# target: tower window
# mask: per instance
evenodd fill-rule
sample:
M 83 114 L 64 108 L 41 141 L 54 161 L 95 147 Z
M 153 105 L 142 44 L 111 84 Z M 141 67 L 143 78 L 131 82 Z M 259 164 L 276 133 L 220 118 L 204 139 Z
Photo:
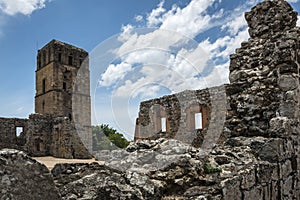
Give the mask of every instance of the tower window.
M 66 82 L 63 82 L 63 90 L 65 91 L 67 87 L 66 84 Z
M 70 56 L 68 58 L 68 63 L 69 65 L 73 65 L 73 58 L 74 57 Z
M 62 53 L 58 53 L 58 61 L 61 62 L 62 60 Z
M 195 113 L 195 129 L 202 129 L 203 128 L 202 121 L 202 113 Z
M 49 63 L 51 60 L 51 52 L 49 48 L 48 51 L 48 57 L 47 62 Z
M 42 58 L 38 57 L 38 69 L 41 68 L 41 59 Z
M 42 104 L 42 110 L 44 113 L 45 107 L 45 101 L 43 101 Z
M 42 55 L 43 61 L 44 66 L 46 63 L 46 52 L 44 50 Z
M 46 91 L 46 79 L 43 79 L 42 82 L 42 93 L 45 93 Z

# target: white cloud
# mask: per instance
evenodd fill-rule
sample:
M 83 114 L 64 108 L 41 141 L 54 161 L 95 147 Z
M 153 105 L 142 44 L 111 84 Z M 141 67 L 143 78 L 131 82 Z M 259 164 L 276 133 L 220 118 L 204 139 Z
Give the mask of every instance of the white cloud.
M 129 24 L 127 25 L 124 26 L 124 24 L 121 29 L 122 33 L 118 36 L 118 40 L 122 42 L 125 42 L 129 40 L 132 36 L 132 32 L 134 28 L 132 25 Z
M 14 15 L 19 13 L 25 15 L 30 15 L 33 11 L 44 8 L 46 0 L 0 0 L 0 10 L 6 14 L 9 15 Z
M 167 11 L 163 8 L 164 2 L 165 1 L 161 1 L 158 5 L 156 9 L 153 9 L 151 13 L 147 16 L 147 23 L 148 27 L 155 27 L 162 22 L 162 20 L 161 15 Z
M 122 26 L 122 32 L 117 40 L 123 43 L 119 48 L 114 51 L 115 55 L 119 60 L 120 64 L 111 66 L 107 70 L 102 76 L 102 85 L 111 86 L 118 80 L 120 80 L 114 89 L 112 99 L 120 100 L 120 102 L 127 102 L 131 98 L 136 98 L 141 101 L 146 99 L 155 98 L 162 95 L 165 88 L 172 93 L 176 93 L 188 89 L 202 89 L 228 83 L 229 67 L 229 55 L 234 53 L 236 48 L 240 47 L 241 42 L 245 41 L 249 38 L 247 24 L 244 18 L 244 12 L 249 11 L 252 6 L 262 0 L 255 0 L 247 1 L 239 6 L 231 10 L 227 10 L 217 7 L 221 0 L 192 0 L 189 4 L 182 8 L 174 6 L 169 10 L 164 9 L 164 2 L 159 3 L 157 7 L 150 12 L 145 19 L 148 28 L 155 26 L 156 30 L 143 31 L 139 32 L 133 25 Z M 218 38 L 204 38 L 199 43 L 193 40 L 196 36 L 213 27 L 220 30 Z M 120 68 L 124 63 L 131 66 L 123 69 Z M 208 11 L 216 8 L 216 12 Z M 127 106 L 122 104 L 121 110 Z M 132 129 L 129 133 L 133 133 Z M 124 127 L 129 126 L 125 124 Z
M 118 96 L 127 95 L 143 82 L 161 84 L 171 90 L 177 92 L 186 89 L 198 89 L 223 83 L 228 81 L 227 75 L 228 69 L 229 55 L 233 53 L 235 49 L 239 47 L 241 42 L 249 38 L 246 23 L 243 12 L 254 2 L 234 8 L 235 13 L 230 13 L 221 9 L 216 13 L 211 15 L 207 14 L 206 10 L 217 1 L 213 0 L 205 0 L 201 1 L 193 0 L 185 7 L 181 8 L 174 6 L 168 11 L 163 8 L 164 2 L 159 3 L 157 7 L 147 17 L 148 26 L 158 26 L 158 29 L 148 33 L 138 34 L 132 25 L 122 26 L 122 32 L 118 38 L 123 44 L 115 52 L 117 57 L 121 57 L 121 63 L 116 66 L 111 64 L 103 75 L 100 83 L 104 86 L 111 86 L 118 79 L 123 79 L 126 74 L 132 70 L 132 68 L 128 68 L 121 69 L 124 63 L 133 66 L 138 62 L 141 66 L 148 65 L 141 70 L 142 77 L 135 82 L 129 80 L 115 90 Z M 192 40 L 184 37 L 184 34 L 193 38 L 205 30 L 215 26 L 220 26 L 227 34 L 210 43 L 209 39 L 203 41 L 196 47 L 190 48 L 183 45 L 187 42 Z M 215 59 L 224 60 L 219 64 L 209 69 L 207 65 L 210 61 Z M 150 64 L 157 64 L 166 69 L 149 68 Z M 144 87 L 138 91 L 139 95 L 143 96 L 142 92 L 146 93 L 150 91 Z M 171 49 L 177 45 L 178 47 L 183 46 L 175 52 Z M 216 76 L 220 71 L 224 78 Z M 207 79 L 205 84 L 203 78 Z M 203 77 L 198 77 L 200 73 Z M 152 93 L 156 91 L 151 89 Z
M 111 63 L 105 72 L 105 73 L 101 75 L 100 85 L 103 86 L 109 86 L 115 83 L 118 79 L 122 79 L 126 74 L 126 73 L 132 69 L 132 67 L 130 64 L 123 62 L 121 63 L 116 65 L 112 64 Z
M 212 0 L 201 0 L 203 1 L 196 0 L 192 0 L 187 6 L 182 9 L 174 6 L 173 8 L 162 16 L 163 22 L 161 26 L 160 27 L 161 29 L 172 30 L 192 38 L 196 35 L 201 31 L 211 27 L 211 23 L 210 23 L 212 16 L 205 14 L 206 9 L 210 6 L 216 1 Z
M 234 18 L 233 19 L 228 21 L 226 24 L 222 25 L 221 29 L 224 30 L 224 29 L 228 29 L 228 31 L 231 35 L 235 35 L 242 29 L 246 27 L 247 27 L 247 23 L 245 19 L 244 14 L 242 14 L 238 16 L 234 16 Z
M 288 2 L 292 3 L 296 3 L 300 0 L 287 0 Z

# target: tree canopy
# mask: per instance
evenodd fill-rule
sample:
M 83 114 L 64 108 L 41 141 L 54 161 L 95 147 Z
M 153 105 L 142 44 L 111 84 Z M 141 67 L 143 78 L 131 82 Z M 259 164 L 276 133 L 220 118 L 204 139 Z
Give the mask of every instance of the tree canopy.
M 92 126 L 93 144 L 93 149 L 94 151 L 99 150 L 111 150 L 119 148 L 125 148 L 129 145 L 129 141 L 126 140 L 122 134 L 117 132 L 118 131 L 108 126 L 110 125 L 107 124 L 102 124 L 99 126 L 100 125 L 94 126 Z

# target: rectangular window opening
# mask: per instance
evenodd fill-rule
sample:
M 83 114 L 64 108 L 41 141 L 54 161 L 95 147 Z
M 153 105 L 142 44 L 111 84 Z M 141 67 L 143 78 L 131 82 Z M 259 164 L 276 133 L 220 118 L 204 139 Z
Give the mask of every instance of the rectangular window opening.
M 166 121 L 167 123 L 166 118 L 161 118 L 161 130 L 162 132 L 166 132 L 167 131 L 167 127 L 166 123 Z
M 17 137 L 21 136 L 22 133 L 24 128 L 22 127 L 16 127 L 16 135 Z
M 42 55 L 43 63 L 45 66 L 46 62 L 46 52 L 44 50 Z
M 60 52 L 58 55 L 58 61 L 61 62 L 62 60 L 62 54 Z
M 65 91 L 67 87 L 66 84 L 66 82 L 63 82 L 63 90 Z
M 39 56 L 38 61 L 38 69 L 41 68 L 41 60 Z
M 195 129 L 203 129 L 202 120 L 202 113 L 195 113 Z
M 73 57 L 71 56 L 69 56 L 68 60 L 68 64 L 71 65 L 73 65 Z
M 46 91 L 46 79 L 43 79 L 42 82 L 42 93 L 45 93 Z

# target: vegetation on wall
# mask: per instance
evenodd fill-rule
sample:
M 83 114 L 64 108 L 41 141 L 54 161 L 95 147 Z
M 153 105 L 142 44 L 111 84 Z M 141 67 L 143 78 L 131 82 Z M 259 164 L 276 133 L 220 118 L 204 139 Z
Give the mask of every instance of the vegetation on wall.
M 106 124 L 102 124 L 99 126 L 100 125 L 94 126 L 92 126 L 93 144 L 93 149 L 94 151 L 99 150 L 111 150 L 119 148 L 125 148 L 129 145 L 129 141 L 126 140 L 122 134 L 117 132 L 118 131 L 110 127 Z

